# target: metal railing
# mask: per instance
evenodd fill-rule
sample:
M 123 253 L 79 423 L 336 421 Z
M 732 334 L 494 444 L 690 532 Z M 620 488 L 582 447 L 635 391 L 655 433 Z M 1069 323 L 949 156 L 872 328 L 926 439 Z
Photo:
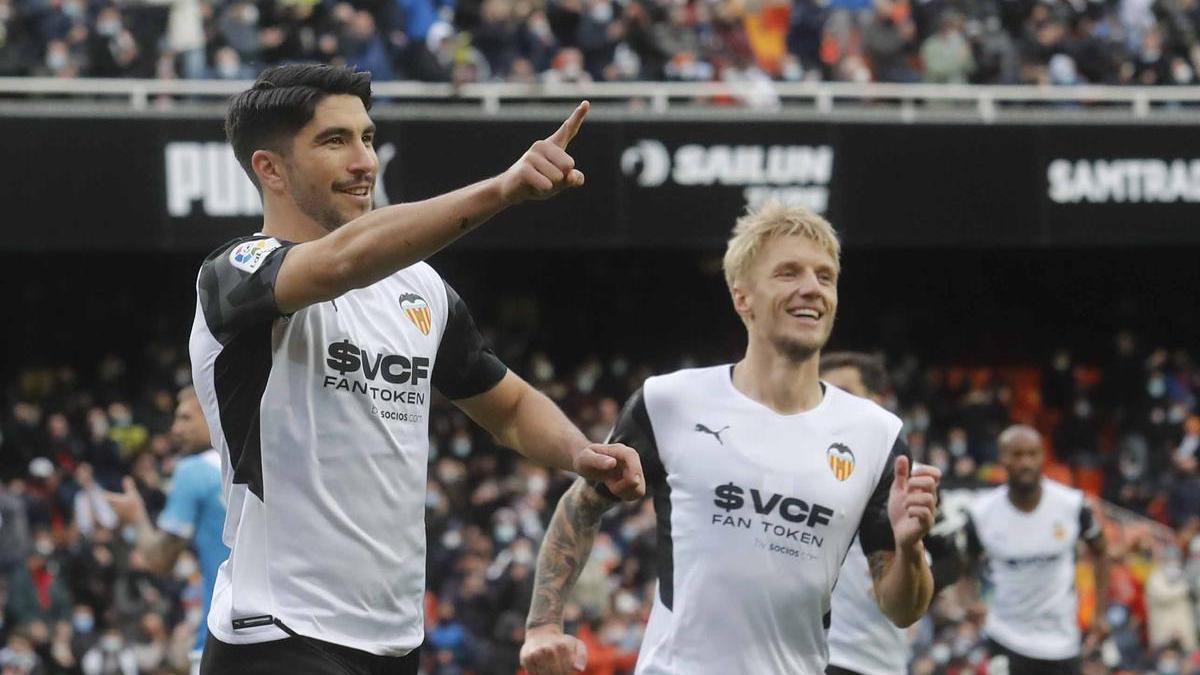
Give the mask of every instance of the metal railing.
M 819 82 L 739 82 L 721 83 L 646 82 L 569 84 L 476 83 L 457 86 L 448 83 L 378 82 L 372 86 L 376 97 L 400 101 L 476 103 L 484 112 L 495 113 L 512 104 L 588 99 L 599 102 L 639 102 L 643 108 L 659 113 L 698 103 L 724 102 L 751 108 L 775 109 L 804 105 L 823 115 L 865 105 L 896 109 L 901 119 L 912 119 L 920 106 L 944 106 L 973 111 L 984 122 L 996 119 L 998 110 L 1009 107 L 1028 109 L 1095 108 L 1118 111 L 1135 119 L 1145 119 L 1160 111 L 1200 113 L 1200 86 L 1172 87 L 955 85 Z M 250 81 L 106 79 L 0 78 L 0 99 L 106 100 L 126 103 L 132 110 L 147 110 L 157 102 L 182 99 L 219 102 L 250 86 Z

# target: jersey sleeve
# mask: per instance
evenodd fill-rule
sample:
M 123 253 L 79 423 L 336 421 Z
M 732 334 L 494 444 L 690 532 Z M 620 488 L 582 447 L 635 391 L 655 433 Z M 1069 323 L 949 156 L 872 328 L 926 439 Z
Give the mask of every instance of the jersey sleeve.
M 198 298 L 208 329 L 221 344 L 226 344 L 247 327 L 262 322 L 268 322 L 281 317 L 275 297 L 275 283 L 284 257 L 294 244 L 262 236 L 236 240 L 209 256 L 202 264 L 197 284 Z
M 1085 499 L 1081 505 L 1079 517 L 1079 527 L 1080 539 L 1090 543 L 1102 539 L 1103 535 L 1103 530 L 1091 507 Z
M 981 540 L 973 517 L 972 517 L 968 511 L 964 528 L 964 543 L 966 553 L 969 559 L 977 559 L 983 555 L 985 550 Z
M 964 566 L 960 549 L 957 543 L 961 530 L 957 529 L 949 531 L 938 532 L 946 524 L 946 518 L 944 512 L 939 510 L 936 517 L 933 531 L 925 536 L 923 541 L 930 558 L 930 565 L 934 583 L 934 591 L 935 595 L 943 589 L 955 583 L 962 575 Z
M 194 535 L 203 499 L 201 475 L 195 462 L 185 462 L 180 465 L 173 476 L 171 489 L 167 497 L 166 504 L 158 519 L 158 527 L 166 532 L 188 540 Z
M 446 327 L 438 349 L 432 377 L 434 386 L 446 397 L 452 399 L 463 399 L 483 393 L 494 387 L 509 372 L 507 368 L 487 345 L 479 332 L 466 304 L 453 288 L 444 281 L 446 290 L 448 314 Z
M 647 492 L 653 495 L 665 486 L 665 472 L 659 455 L 658 448 L 645 403 L 644 390 L 640 387 L 624 405 L 606 442 L 627 445 L 638 453 L 647 483 Z M 593 487 L 603 495 L 614 500 L 618 499 L 601 483 L 592 483 Z
M 607 442 L 626 444 L 638 453 L 646 481 L 647 495 L 653 499 L 657 528 L 657 549 L 655 563 L 658 576 L 658 590 L 660 602 L 668 609 L 673 609 L 674 585 L 674 550 L 671 519 L 672 508 L 671 487 L 667 480 L 667 472 L 661 457 L 645 400 L 644 386 L 633 393 L 622 409 Z M 592 482 L 591 486 L 601 494 L 614 501 L 618 500 L 603 484 Z
M 864 552 L 867 556 L 880 551 L 891 551 L 895 549 L 895 542 L 888 512 L 888 500 L 894 477 L 894 464 L 897 457 L 903 456 L 911 458 L 906 442 L 897 437 L 887 459 L 881 476 L 863 514 L 859 527 L 859 535 Z

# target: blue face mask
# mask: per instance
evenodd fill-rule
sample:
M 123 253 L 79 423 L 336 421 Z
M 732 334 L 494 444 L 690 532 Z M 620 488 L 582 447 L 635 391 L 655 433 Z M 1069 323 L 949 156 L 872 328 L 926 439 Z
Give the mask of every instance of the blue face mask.
M 73 617 L 72 623 L 75 633 L 83 635 L 90 634 L 94 628 L 94 617 L 87 614 L 78 614 Z

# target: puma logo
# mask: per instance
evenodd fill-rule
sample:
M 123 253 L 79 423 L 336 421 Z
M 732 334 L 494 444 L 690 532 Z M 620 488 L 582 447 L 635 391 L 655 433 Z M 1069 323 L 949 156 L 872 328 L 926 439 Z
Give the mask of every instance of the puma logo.
M 719 444 L 723 445 L 720 435 L 722 433 L 730 427 L 728 425 L 716 431 L 711 430 L 703 424 L 696 424 L 694 430 L 694 431 L 708 434 L 715 437 Z

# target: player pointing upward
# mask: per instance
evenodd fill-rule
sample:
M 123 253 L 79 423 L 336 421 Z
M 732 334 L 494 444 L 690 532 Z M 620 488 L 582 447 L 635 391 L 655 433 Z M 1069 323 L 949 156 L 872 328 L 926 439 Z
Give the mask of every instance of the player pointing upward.
M 874 403 L 818 381 L 818 357 L 832 330 L 838 302 L 839 244 L 831 225 L 811 212 L 774 203 L 739 220 L 723 261 L 734 308 L 747 327 L 748 349 L 739 363 L 651 377 L 623 408 L 611 440 L 631 444 L 640 453 L 658 518 L 658 592 L 636 667 L 639 674 L 716 675 L 818 675 L 824 672 L 831 591 L 853 537 L 858 534 L 868 557 L 879 607 L 896 625 L 907 626 L 925 612 L 934 587 L 921 540 L 933 524 L 938 471 L 931 467 L 912 468 L 900 434 L 901 421 Z M 541 548 L 522 661 L 533 675 L 555 675 L 581 669 L 587 660 L 580 642 L 562 633 L 562 606 L 588 556 L 601 516 L 616 500 L 605 486 L 580 480 L 560 500 Z
M 226 126 L 234 153 L 263 195 L 263 233 L 229 242 L 205 259 L 197 281 L 198 304 L 190 343 L 195 385 L 221 457 L 229 512 L 224 535 L 232 553 L 218 574 L 202 667 L 204 673 L 416 673 L 422 628 L 425 557 L 424 507 L 431 389 L 436 387 L 499 440 L 534 460 L 579 473 L 633 499 L 643 491 L 638 457 L 621 445 L 592 445 L 547 398 L 510 372 L 483 343 L 464 301 L 422 260 L 508 206 L 583 185 L 584 177 L 565 150 L 582 123 L 588 104 L 581 104 L 553 135 L 536 143 L 504 174 L 429 200 L 370 210 L 377 171 L 368 74 L 325 66 L 291 65 L 268 70 L 230 105 Z

